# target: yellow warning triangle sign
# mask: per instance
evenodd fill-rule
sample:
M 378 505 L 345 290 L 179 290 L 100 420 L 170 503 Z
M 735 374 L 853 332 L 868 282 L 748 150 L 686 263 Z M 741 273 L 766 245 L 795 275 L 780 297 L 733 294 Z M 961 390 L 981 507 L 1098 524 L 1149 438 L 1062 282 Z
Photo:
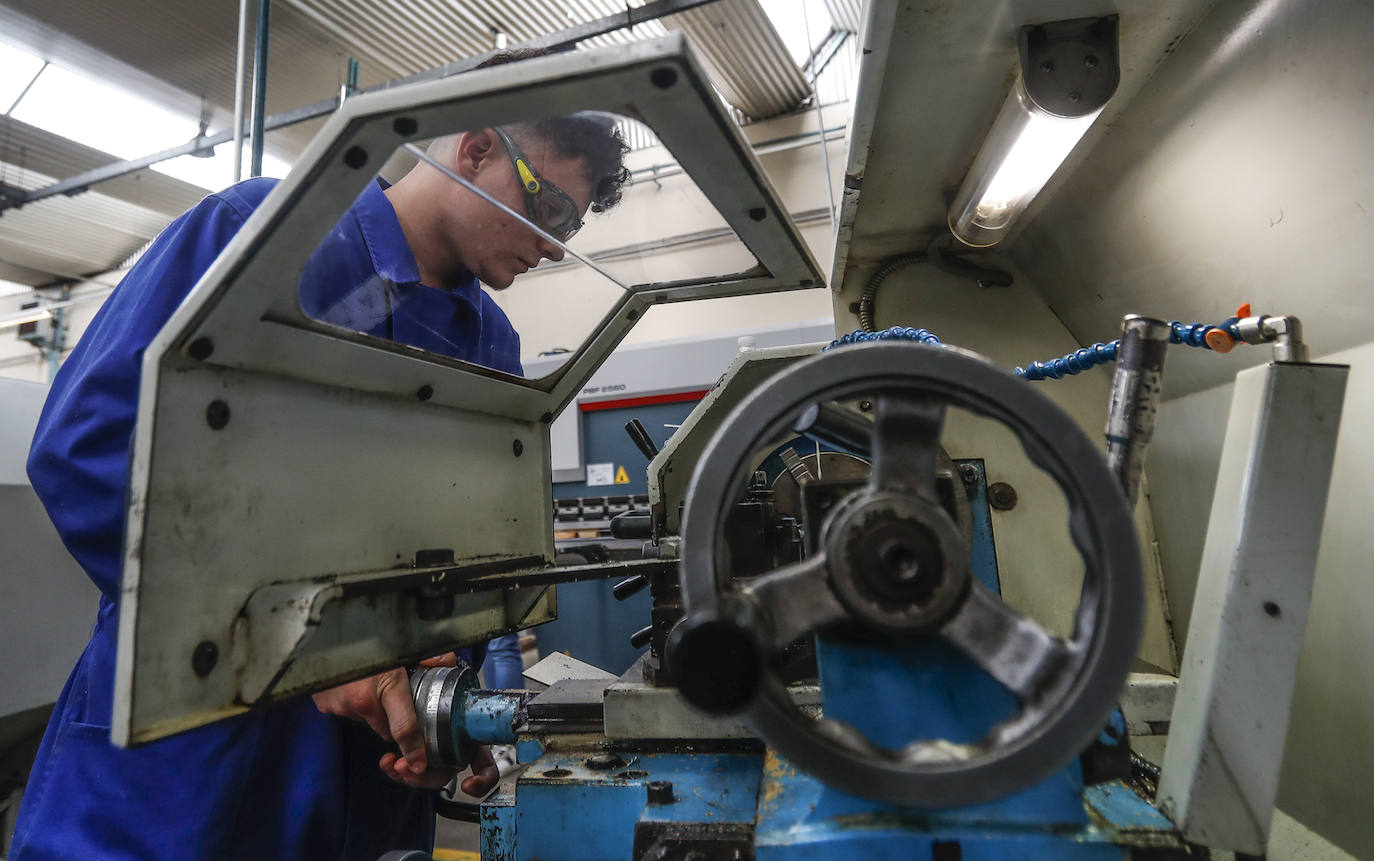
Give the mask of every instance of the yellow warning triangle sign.
M 615 474 L 615 484 L 626 484 L 630 483 L 630 479 L 624 466 L 619 466 Z

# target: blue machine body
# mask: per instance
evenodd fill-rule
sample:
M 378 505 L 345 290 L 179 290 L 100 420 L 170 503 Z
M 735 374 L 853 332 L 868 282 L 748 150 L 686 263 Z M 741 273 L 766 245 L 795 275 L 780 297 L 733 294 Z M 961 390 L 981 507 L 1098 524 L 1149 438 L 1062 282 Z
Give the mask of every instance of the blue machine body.
M 529 764 L 514 785 L 514 797 L 494 798 L 482 807 L 482 858 L 489 859 L 595 859 L 639 857 L 645 839 L 666 825 L 690 832 L 698 826 L 730 845 L 747 846 L 740 859 L 1005 859 L 1092 861 L 1123 858 L 1123 846 L 1181 848 L 1171 822 L 1120 780 L 1087 787 L 1077 758 L 1047 780 L 1006 797 L 974 806 L 950 809 L 911 809 L 879 803 L 834 790 L 772 752 L 683 742 L 670 752 L 643 750 L 598 736 L 565 739 L 523 733 L 517 746 L 520 762 Z M 938 639 L 905 647 L 861 646 L 818 637 L 817 654 L 825 716 L 851 723 L 877 745 L 896 748 L 914 739 L 939 737 L 971 743 L 1018 709 L 1015 699 L 984 671 Z M 974 460 L 979 482 L 969 488 L 973 528 L 972 572 L 987 586 L 1001 594 L 982 462 Z M 624 764 L 606 771 L 589 768 L 591 753 L 616 751 Z M 651 803 L 650 782 L 672 783 L 671 803 Z

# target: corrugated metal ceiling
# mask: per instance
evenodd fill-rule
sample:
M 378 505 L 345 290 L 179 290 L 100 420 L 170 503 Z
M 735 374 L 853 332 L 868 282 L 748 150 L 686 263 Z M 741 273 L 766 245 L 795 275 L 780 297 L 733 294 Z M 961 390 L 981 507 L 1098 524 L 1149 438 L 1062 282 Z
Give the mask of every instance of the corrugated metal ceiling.
M 772 117 L 795 108 L 810 96 L 810 88 L 769 19 L 756 0 L 721 0 L 715 3 L 662 19 L 665 26 L 684 32 L 707 66 L 716 86 L 727 102 L 752 119 Z
M 643 0 L 624 3 L 619 0 L 524 0 L 518 4 L 505 0 L 467 0 L 461 4 L 436 0 L 377 0 L 364 4 L 351 0 L 284 0 L 341 42 L 359 47 L 361 62 L 379 65 L 391 77 L 400 77 L 495 49 L 498 32 L 513 44 L 624 11 L 627 6 L 643 6 Z M 647 22 L 631 32 L 620 31 L 585 42 L 589 46 L 621 43 L 664 33 L 661 23 Z
M 10 270 L 17 277 L 5 276 L 22 283 L 49 283 L 57 276 L 73 277 L 108 270 L 137 250 L 160 231 L 172 217 L 164 212 L 126 202 L 99 192 L 89 192 L 75 197 L 57 197 L 36 205 L 6 211 L 0 221 L 0 261 L 23 271 Z M 0 162 L 0 175 L 8 176 L 11 183 L 29 190 L 55 181 L 53 177 Z

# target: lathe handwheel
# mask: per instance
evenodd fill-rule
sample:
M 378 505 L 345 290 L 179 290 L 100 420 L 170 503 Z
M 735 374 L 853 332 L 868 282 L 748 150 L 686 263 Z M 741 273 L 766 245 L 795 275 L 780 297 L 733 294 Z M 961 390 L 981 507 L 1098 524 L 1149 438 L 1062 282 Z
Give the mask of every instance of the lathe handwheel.
M 999 798 L 1050 776 L 1089 744 L 1100 731 L 1123 688 L 1141 636 L 1142 572 L 1129 506 L 1099 451 L 1069 416 L 1031 386 L 966 351 L 902 343 L 875 343 L 845 347 L 799 363 L 771 378 L 725 420 L 694 473 L 684 516 L 681 578 L 687 616 L 672 637 L 669 654 L 685 696 L 708 711 L 746 711 L 762 739 L 798 767 L 847 792 L 891 803 L 924 807 L 964 806 Z M 999 421 L 1015 433 L 1030 459 L 1054 479 L 1069 501 L 1069 532 L 1086 566 L 1072 640 L 1061 641 L 1011 608 L 969 575 L 967 546 L 936 498 L 934 471 L 947 404 Z M 848 723 L 810 717 L 797 709 L 770 668 L 770 657 L 805 635 L 840 623 L 857 624 L 896 641 L 934 635 L 951 642 L 1016 696 L 1022 708 L 973 745 L 921 738 L 898 750 L 881 749 Z M 843 500 L 826 519 L 825 535 L 810 558 L 756 577 L 733 579 L 723 528 L 756 451 L 785 433 L 797 416 L 816 403 L 849 401 L 861 396 L 874 402 L 871 475 L 865 487 Z

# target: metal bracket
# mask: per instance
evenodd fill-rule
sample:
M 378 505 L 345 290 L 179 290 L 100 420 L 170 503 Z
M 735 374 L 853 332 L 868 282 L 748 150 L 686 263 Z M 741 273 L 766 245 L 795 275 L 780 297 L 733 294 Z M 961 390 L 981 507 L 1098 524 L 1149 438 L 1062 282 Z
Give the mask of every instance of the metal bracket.
M 1084 116 L 1102 107 L 1116 90 L 1120 77 L 1118 50 L 1118 16 L 1114 14 L 1102 17 L 1073 19 L 1023 26 L 1017 34 L 1023 80 L 1028 94 L 1037 106 L 1051 114 L 1063 117 Z

